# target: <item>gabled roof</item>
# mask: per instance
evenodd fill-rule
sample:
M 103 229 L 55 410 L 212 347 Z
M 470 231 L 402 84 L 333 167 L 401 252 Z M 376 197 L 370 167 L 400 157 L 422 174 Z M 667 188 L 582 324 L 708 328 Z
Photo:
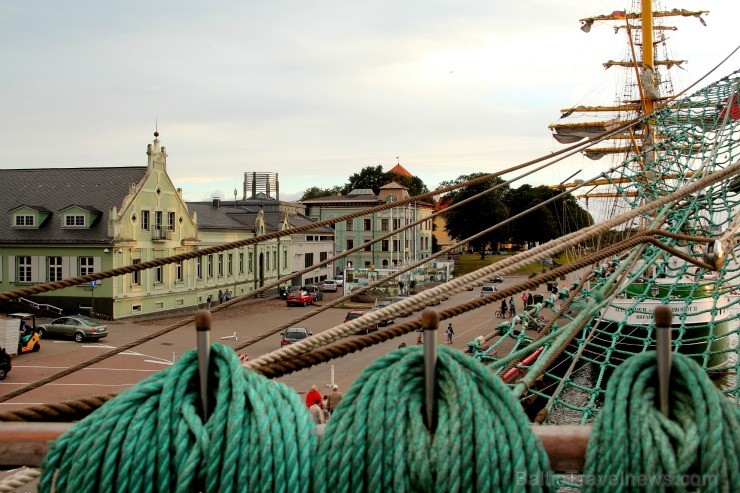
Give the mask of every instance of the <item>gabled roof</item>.
M 41 208 L 49 211 L 51 215 L 41 228 L 12 228 L 9 218 L 0 219 L 0 244 L 108 244 L 112 240 L 108 235 L 108 210 L 113 205 L 120 207 L 124 198 L 129 194 L 129 183 L 139 183 L 145 175 L 147 167 L 139 167 L 44 168 L 40 169 L 12 169 L 0 170 L 0 211 L 11 211 L 23 204 L 34 203 L 42 203 Z M 61 227 L 61 219 L 55 215 L 71 204 L 84 204 L 93 210 L 102 211 L 102 216 L 89 228 L 65 229 Z M 38 210 L 38 206 L 28 206 Z
M 391 182 L 387 184 L 380 187 L 381 190 L 386 189 L 403 189 L 408 190 L 408 187 L 405 186 L 396 182 Z

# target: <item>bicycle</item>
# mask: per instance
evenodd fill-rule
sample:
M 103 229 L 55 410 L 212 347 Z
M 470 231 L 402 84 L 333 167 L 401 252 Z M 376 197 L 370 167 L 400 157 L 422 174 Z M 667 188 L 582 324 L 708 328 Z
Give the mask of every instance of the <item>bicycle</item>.
M 500 310 L 496 310 L 494 315 L 495 315 L 496 318 L 506 319 L 510 318 L 510 311 L 503 312 Z

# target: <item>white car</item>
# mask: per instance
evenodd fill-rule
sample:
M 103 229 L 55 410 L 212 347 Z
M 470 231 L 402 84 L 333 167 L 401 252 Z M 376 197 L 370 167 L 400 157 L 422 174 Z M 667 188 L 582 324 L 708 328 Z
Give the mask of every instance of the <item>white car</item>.
M 337 283 L 333 280 L 325 280 L 323 283 L 322 287 L 322 291 L 329 292 L 337 292 L 338 288 Z
M 339 276 L 335 276 L 333 280 L 338 287 L 342 287 L 344 283 L 344 277 L 341 275 L 337 275 Z

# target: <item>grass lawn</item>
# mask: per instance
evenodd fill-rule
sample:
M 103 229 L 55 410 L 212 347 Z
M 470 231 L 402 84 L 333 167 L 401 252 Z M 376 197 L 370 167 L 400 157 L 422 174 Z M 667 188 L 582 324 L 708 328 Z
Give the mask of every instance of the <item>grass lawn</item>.
M 473 254 L 463 254 L 460 256 L 459 267 L 452 273 L 456 276 L 460 276 L 474 271 L 498 261 L 507 257 L 509 255 L 488 255 L 481 261 L 479 253 Z M 542 264 L 535 262 L 525 266 L 516 273 L 519 275 L 529 276 L 533 273 L 540 273 L 543 269 Z M 567 263 L 573 260 L 572 256 L 568 256 L 567 260 L 565 254 L 562 254 L 553 260 L 561 264 Z

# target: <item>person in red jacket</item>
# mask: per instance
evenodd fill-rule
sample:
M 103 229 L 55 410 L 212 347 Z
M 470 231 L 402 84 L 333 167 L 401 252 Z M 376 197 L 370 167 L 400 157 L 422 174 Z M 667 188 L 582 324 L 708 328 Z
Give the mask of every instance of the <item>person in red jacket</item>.
M 306 396 L 306 404 L 309 409 L 313 404 L 317 404 L 320 407 L 322 407 L 322 396 L 318 389 L 316 385 L 312 385 L 310 390 Z

